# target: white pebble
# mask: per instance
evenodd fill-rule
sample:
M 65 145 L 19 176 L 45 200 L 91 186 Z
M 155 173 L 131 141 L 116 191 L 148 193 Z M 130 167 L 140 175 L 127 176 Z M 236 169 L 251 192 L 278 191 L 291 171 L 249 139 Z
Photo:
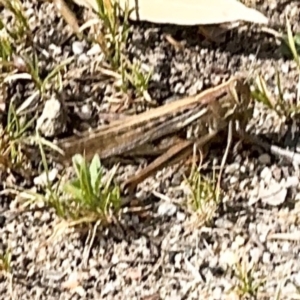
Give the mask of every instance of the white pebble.
M 93 56 L 98 54 L 101 53 L 101 47 L 97 44 L 93 45 L 87 52 L 88 57 L 89 56 Z
M 75 55 L 79 55 L 83 53 L 84 49 L 84 44 L 82 42 L 76 41 L 72 43 L 72 50 Z
M 158 214 L 161 216 L 169 216 L 169 217 L 174 215 L 176 213 L 177 209 L 177 208 L 174 204 L 166 202 L 165 202 L 161 204 L 160 203 L 158 210 Z

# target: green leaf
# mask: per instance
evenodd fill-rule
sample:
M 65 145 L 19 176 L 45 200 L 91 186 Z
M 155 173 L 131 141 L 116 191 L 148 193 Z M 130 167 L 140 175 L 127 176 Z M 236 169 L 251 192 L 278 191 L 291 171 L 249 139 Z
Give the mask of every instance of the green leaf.
M 89 168 L 91 185 L 93 189 L 94 193 L 94 194 L 98 194 L 99 190 L 100 181 L 102 176 L 102 171 L 99 155 L 97 154 L 94 156 Z
M 112 199 L 111 201 L 114 207 L 114 208 L 118 210 L 121 206 L 120 195 L 120 189 L 116 186 L 111 193 L 112 195 Z
M 290 59 L 294 58 L 298 64 L 299 57 L 298 56 L 300 52 L 300 34 L 299 32 L 293 35 L 289 21 L 287 19 L 287 34 L 282 35 L 282 40 L 281 42 L 280 49 L 283 55 Z
M 93 194 L 93 192 L 91 184 L 91 180 L 89 170 L 86 163 L 85 159 L 84 159 L 81 165 L 80 173 L 80 177 L 79 179 L 81 183 L 81 187 L 86 196 L 86 201 L 88 201 L 90 205 Z
M 80 171 L 81 167 L 80 167 L 82 163 L 83 159 L 82 155 L 78 154 L 77 154 L 73 156 L 72 159 L 73 166 L 76 173 L 77 178 L 81 177 L 80 176 Z
M 64 191 L 71 195 L 78 204 L 79 200 L 80 202 L 84 203 L 84 197 L 82 193 L 82 190 L 71 184 L 68 183 L 64 185 Z
M 72 157 L 73 165 L 74 168 L 79 182 L 80 187 L 84 196 L 85 201 L 89 201 L 90 198 L 92 194 L 92 191 L 90 183 L 90 178 L 88 174 L 88 169 L 86 163 L 86 162 L 83 156 L 79 154 L 77 154 Z
M 71 181 L 70 184 L 75 187 L 79 189 L 80 187 L 81 189 L 80 182 L 78 179 L 75 179 Z

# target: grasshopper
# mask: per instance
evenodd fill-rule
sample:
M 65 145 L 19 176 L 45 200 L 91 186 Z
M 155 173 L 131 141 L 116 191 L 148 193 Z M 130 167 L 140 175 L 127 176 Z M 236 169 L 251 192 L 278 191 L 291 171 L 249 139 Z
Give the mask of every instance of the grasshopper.
M 135 151 L 139 152 L 145 147 L 151 148 L 151 143 L 175 135 L 180 131 L 187 129 L 188 138 L 171 146 L 160 156 L 138 174 L 129 179 L 125 182 L 125 186 L 132 188 L 161 167 L 174 163 L 190 154 L 194 144 L 200 147 L 204 145 L 215 137 L 220 131 L 225 129 L 230 121 L 234 121 L 239 123 L 239 128 L 244 128 L 248 121 L 251 114 L 251 99 L 249 86 L 244 82 L 244 78 L 240 77 L 235 77 L 218 86 L 208 89 L 194 96 L 184 98 L 144 112 L 140 114 L 128 117 L 123 120 L 116 120 L 107 125 L 102 126 L 92 132 L 88 132 L 82 133 L 81 137 L 74 136 L 59 140 L 56 144 L 63 150 L 63 155 L 59 157 L 60 161 L 64 163 L 69 163 L 73 155 L 79 153 L 84 154 L 89 161 L 97 152 L 101 160 L 124 155 L 129 155 L 134 156 Z

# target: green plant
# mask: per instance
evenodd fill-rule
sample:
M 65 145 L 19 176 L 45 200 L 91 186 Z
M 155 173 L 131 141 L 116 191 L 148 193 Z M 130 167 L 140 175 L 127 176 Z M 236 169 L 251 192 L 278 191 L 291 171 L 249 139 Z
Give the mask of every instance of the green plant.
M 4 27 L 4 25 L 0 19 L 0 52 L 1 64 L 4 65 L 8 65 L 8 63 L 11 59 L 13 52 L 13 48 L 11 39 L 7 32 L 7 31 Z
M 292 58 L 296 55 L 294 54 L 297 53 L 297 57 L 300 52 L 300 33 L 297 33 L 292 37 L 295 47 L 292 51 L 291 48 L 291 42 L 288 34 L 284 34 L 282 37 L 282 41 L 280 47 L 282 54 L 288 58 Z
M 11 249 L 8 248 L 4 251 L 5 252 L 0 254 L 0 279 L 2 276 L 5 277 L 8 281 L 7 288 L 11 295 L 13 295 L 13 276 L 12 269 L 11 265 L 12 257 Z
M 202 172 L 202 168 L 201 163 L 197 167 L 194 161 L 189 177 L 185 179 L 185 180 L 189 189 L 188 203 L 197 214 L 206 221 L 210 220 L 217 206 L 220 202 L 220 196 L 219 189 L 217 185 L 215 175 L 215 171 L 212 179 L 203 175 Z
M 17 46 L 19 44 L 25 41 L 31 41 L 31 33 L 28 21 L 25 15 L 22 7 L 22 3 L 18 0 L 0 0 L 0 4 L 4 5 L 4 8 L 8 10 L 13 14 L 14 18 L 12 26 L 9 28 L 5 23 L 5 21 L 0 20 L 0 57 L 2 60 L 2 65 L 10 61 L 11 61 L 14 50 Z
M 123 53 L 127 43 L 130 28 L 129 17 L 133 10 L 129 10 L 128 4 L 127 0 L 124 9 L 122 9 L 118 1 L 106 0 L 97 0 L 98 6 L 98 16 L 103 23 L 102 30 L 100 30 L 96 39 L 111 66 L 114 71 L 118 71 L 122 76 L 122 90 L 125 91 L 129 88 L 133 87 L 137 92 L 139 96 L 142 96 L 146 99 L 151 99 L 147 92 L 148 88 L 148 85 L 152 75 L 152 71 L 146 72 L 143 71 L 140 63 L 131 64 L 127 57 Z
M 56 214 L 60 217 L 64 218 L 68 218 L 68 208 L 67 204 L 62 201 L 63 194 L 61 190 L 61 179 L 55 184 L 52 183 L 52 180 L 50 180 L 48 163 L 44 149 L 44 146 L 57 152 L 61 151 L 55 144 L 40 137 L 40 136 L 37 130 L 36 136 L 31 136 L 26 139 L 30 144 L 37 144 L 39 148 L 41 156 L 41 161 L 44 171 L 44 178 L 43 182 L 39 185 L 39 193 L 31 190 L 25 190 L 20 188 L 16 188 L 20 193 L 20 198 L 24 200 L 23 207 L 25 207 L 33 203 L 39 202 L 51 207 L 55 209 Z
M 256 270 L 256 269 L 254 265 L 251 266 L 245 262 L 244 258 L 241 264 L 236 263 L 234 266 L 234 276 L 238 279 L 238 283 L 235 289 L 239 296 L 244 296 L 257 297 L 258 292 L 260 287 L 264 284 L 265 280 L 259 280 L 255 279 L 254 274 Z
M 125 91 L 127 90 L 129 86 L 134 87 L 139 96 L 143 96 L 145 99 L 150 100 L 150 97 L 148 93 L 148 88 L 149 82 L 151 79 L 152 74 L 152 70 L 146 72 L 142 70 L 141 63 L 136 63 L 132 65 L 131 66 L 128 62 L 128 67 L 126 68 L 122 68 L 122 76 L 123 90 Z
M 61 90 L 61 70 L 75 58 L 71 58 L 66 60 L 53 68 L 53 69 L 43 80 L 40 76 L 39 63 L 35 48 L 32 44 L 32 36 L 28 20 L 23 10 L 21 1 L 17 0 L 0 0 L 0 2 L 4 7 L 12 13 L 13 19 L 11 26 L 6 25 L 6 23 L 0 19 L 0 65 L 4 66 L 3 70 L 8 72 L 18 67 L 19 62 L 21 62 L 21 67 L 23 72 L 29 74 L 36 86 L 42 96 L 44 95 L 47 85 L 53 78 L 57 79 L 57 88 Z M 23 54 L 14 55 L 15 50 L 21 43 L 23 49 L 25 45 L 29 45 L 31 49 L 31 55 Z M 1 77 L 6 77 L 6 81 L 8 79 L 5 72 Z
M 293 111 L 295 111 L 296 107 L 293 107 L 287 106 L 283 97 L 282 89 L 281 84 L 280 75 L 278 71 L 276 71 L 276 85 L 278 89 L 278 96 L 275 100 L 274 98 L 269 90 L 265 81 L 261 75 L 257 76 L 254 82 L 254 90 L 252 91 L 252 95 L 254 99 L 268 107 L 268 108 L 273 110 L 281 117 L 285 117 L 283 116 L 289 117 Z
M 116 169 L 105 179 L 104 170 L 102 166 L 98 155 L 94 156 L 89 166 L 87 164 L 83 156 L 78 154 L 73 157 L 73 165 L 77 178 L 64 185 L 64 191 L 70 196 L 70 200 L 74 201 L 75 205 L 73 209 L 73 218 L 80 218 L 88 215 L 92 215 L 92 219 L 106 219 L 111 211 L 116 212 L 120 207 L 120 188 L 112 183 L 112 182 Z
M 254 82 L 254 89 L 252 93 L 253 98 L 262 103 L 269 108 L 275 111 L 280 117 L 284 117 L 290 119 L 296 114 L 300 113 L 300 106 L 299 99 L 297 99 L 296 103 L 288 103 L 288 106 L 284 99 L 283 94 L 280 75 L 277 69 L 276 74 L 276 84 L 278 91 L 278 96 L 276 99 L 272 97 L 271 93 L 268 89 L 265 81 L 261 75 L 257 76 Z M 287 34 L 282 37 L 282 41 L 281 48 L 284 53 L 290 57 L 294 57 L 293 58 L 297 65 L 299 77 L 300 79 L 300 61 L 299 57 L 300 41 L 300 34 L 293 35 L 291 28 L 290 22 L 286 19 Z
M 20 118 L 16 113 L 16 111 L 13 102 L 10 102 L 10 103 L 8 111 L 7 123 L 6 130 L 12 140 L 16 140 L 22 137 L 25 133 L 28 128 L 29 127 L 33 124 L 34 120 L 32 120 L 26 123 L 23 120 L 22 122 Z
M 26 122 L 24 118 L 22 121 L 16 113 L 15 108 L 13 102 L 10 102 L 7 119 L 7 124 L 0 134 L 1 135 L 0 142 L 0 155 L 5 158 L 5 160 L 9 161 L 9 166 L 15 166 L 24 163 L 24 158 L 22 150 L 22 141 L 25 136 L 28 129 L 33 123 L 35 119 L 33 119 L 28 122 Z
M 41 79 L 40 74 L 38 57 L 37 56 L 34 52 L 32 58 L 27 57 L 29 56 L 24 56 L 23 59 L 25 63 L 27 72 L 31 77 L 37 88 L 42 96 L 44 95 L 46 91 L 46 87 L 52 79 L 57 79 L 58 86 L 57 87 L 58 90 L 62 89 L 61 78 L 61 71 L 63 68 L 74 60 L 74 57 L 69 58 L 62 62 L 58 65 L 43 79 Z
M 127 41 L 129 32 L 129 25 L 128 18 L 131 12 L 128 7 L 128 3 L 126 1 L 125 9 L 123 10 L 120 5 L 118 1 L 104 0 L 97 0 L 98 8 L 98 17 L 102 20 L 103 24 L 102 30 L 97 37 L 97 41 L 102 49 L 103 52 L 114 70 L 118 70 L 121 66 L 124 58 L 122 53 L 126 46 Z M 119 20 L 122 15 L 122 24 Z
M 120 189 L 117 185 L 113 184 L 113 178 L 116 171 L 116 167 L 110 172 L 104 176 L 104 170 L 100 162 L 99 156 L 95 155 L 90 164 L 88 165 L 84 157 L 78 154 L 72 158 L 74 171 L 75 169 L 76 178 L 65 183 L 62 183 L 62 175 L 58 182 L 54 184 L 49 178 L 49 173 L 48 162 L 45 154 L 44 147 L 50 148 L 57 153 L 62 151 L 54 144 L 40 137 L 37 131 L 36 137 L 30 140 L 39 145 L 46 181 L 41 188 L 42 190 L 38 193 L 30 191 L 23 191 L 21 196 L 27 200 L 24 206 L 36 202 L 41 202 L 55 209 L 57 215 L 66 220 L 72 224 L 77 225 L 81 223 L 90 223 L 98 221 L 109 222 L 111 214 L 118 212 L 121 203 L 120 196 Z
M 0 0 L 0 4 L 1 4 L 13 14 L 15 18 L 14 27 L 13 25 L 13 30 L 9 30 L 6 26 L 8 32 L 13 39 L 15 40 L 20 38 L 24 39 L 24 37 L 28 34 L 30 34 L 30 28 L 27 17 L 26 17 L 22 7 L 22 5 L 21 1 L 17 0 Z M 2 25 L 4 28 L 4 25 L 2 21 L 1 20 Z
M 284 52 L 285 50 L 289 57 L 291 55 L 297 64 L 298 70 L 300 70 L 300 61 L 299 57 L 300 43 L 300 34 L 298 33 L 294 35 L 292 31 L 290 22 L 289 21 L 287 17 L 286 20 L 287 34 L 282 36 L 282 45 L 281 45 Z
M 11 256 L 12 258 L 11 252 L 8 248 L 3 254 L 0 254 L 0 273 L 5 273 L 7 274 L 11 273 Z
M 43 146 L 45 145 L 54 150 L 55 151 L 61 151 L 53 144 L 45 140 L 40 137 L 38 132 L 36 132 L 36 140 L 38 144 L 40 151 L 45 174 L 46 176 L 46 180 L 45 193 L 44 195 L 36 194 L 37 197 L 44 202 L 55 209 L 57 215 L 63 218 L 68 217 L 67 204 L 61 201 L 62 197 L 62 193 L 60 189 L 61 181 L 60 181 L 54 186 L 49 178 L 49 169 L 47 160 Z

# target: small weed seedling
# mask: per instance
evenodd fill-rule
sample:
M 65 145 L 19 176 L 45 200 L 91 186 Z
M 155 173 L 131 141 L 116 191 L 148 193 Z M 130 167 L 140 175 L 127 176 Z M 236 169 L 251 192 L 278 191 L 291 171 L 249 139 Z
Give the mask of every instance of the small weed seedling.
M 0 162 L 6 162 L 7 167 L 11 168 L 12 166 L 16 167 L 24 163 L 24 158 L 22 148 L 22 139 L 25 137 L 27 130 L 32 124 L 34 120 L 27 122 L 21 121 L 17 115 L 13 104 L 11 101 L 8 111 L 7 124 L 5 128 L 0 131 Z
M 276 72 L 276 82 L 278 93 L 278 98 L 274 99 L 271 94 L 267 87 L 265 80 L 259 75 L 256 79 L 254 83 L 255 88 L 252 92 L 253 97 L 259 102 L 263 103 L 264 105 L 273 110 L 281 117 L 283 117 L 287 119 L 291 119 L 294 115 L 299 114 L 300 110 L 300 60 L 299 56 L 300 42 L 300 35 L 298 34 L 294 36 L 293 35 L 288 18 L 286 21 L 287 33 L 282 39 L 282 43 L 281 47 L 283 52 L 287 54 L 293 58 L 297 65 L 299 78 L 298 82 L 297 99 L 296 103 L 290 103 L 288 106 L 286 101 L 284 100 L 279 71 Z
M 102 32 L 98 32 L 97 41 L 110 64 L 114 70 L 118 70 L 121 66 L 124 58 L 122 53 L 126 46 L 129 30 L 129 26 L 128 17 L 131 12 L 126 4 L 124 12 L 117 1 L 105 0 L 97 0 L 98 8 L 98 17 L 102 20 L 103 24 Z M 122 15 L 122 24 L 119 20 Z
M 9 61 L 11 60 L 13 52 L 13 47 L 11 41 L 11 39 L 7 31 L 4 27 L 4 25 L 0 19 L 0 54 L 1 62 L 2 66 L 9 66 Z
M 205 222 L 209 222 L 213 214 L 217 207 L 217 206 L 220 201 L 220 197 L 218 191 L 215 178 L 212 179 L 205 176 L 200 172 L 202 171 L 201 162 L 198 167 L 194 162 L 189 176 L 186 180 L 187 184 L 189 188 L 190 194 L 188 203 L 192 206 L 192 209 L 196 212 L 198 216 L 205 220 Z
M 14 18 L 11 27 L 8 27 L 4 21 L 0 19 L 0 60 L 1 64 L 5 66 L 12 65 L 12 57 L 16 47 L 20 44 L 27 41 L 31 41 L 31 33 L 28 21 L 25 15 L 22 7 L 22 3 L 18 0 L 0 0 L 0 4 L 1 4 L 12 14 Z
M 52 79 L 56 79 L 56 90 L 62 90 L 62 81 L 61 76 L 62 78 L 61 72 L 64 68 L 74 60 L 74 57 L 69 58 L 62 62 L 58 65 L 43 79 L 40 77 L 39 62 L 36 53 L 33 53 L 33 55 L 30 59 L 27 55 L 27 57 L 23 57 L 26 68 L 27 71 L 33 81 L 41 96 L 43 97 L 46 91 L 47 87 L 47 86 Z
M 43 202 L 47 205 L 54 208 L 58 216 L 73 224 L 90 223 L 100 221 L 110 223 L 110 215 L 117 212 L 120 207 L 120 191 L 119 187 L 113 184 L 113 178 L 117 168 L 113 168 L 111 172 L 104 175 L 104 170 L 100 162 L 99 156 L 95 155 L 89 166 L 84 157 L 78 154 L 72 158 L 74 171 L 75 169 L 76 178 L 66 183 L 62 183 L 61 179 L 54 185 L 49 178 L 49 171 L 48 164 L 43 146 L 51 147 L 53 151 L 61 151 L 56 146 L 40 137 L 37 132 L 35 140 L 39 146 L 46 179 L 42 193 L 33 193 L 29 191 L 24 192 L 22 196 L 28 198 L 27 204 L 35 202 Z
M 13 16 L 14 23 L 10 27 L 7 25 L 0 19 L 0 64 L 2 67 L 3 73 L 0 77 L 3 81 L 8 82 L 14 79 L 15 75 L 17 78 L 22 78 L 33 81 L 39 93 L 43 96 L 49 83 L 53 78 L 56 79 L 57 90 L 62 89 L 61 70 L 74 59 L 73 57 L 68 59 L 54 67 L 52 71 L 44 78 L 41 78 L 40 73 L 38 56 L 36 52 L 36 46 L 33 46 L 32 35 L 27 17 L 23 11 L 22 4 L 19 0 L 0 0 L 0 2 Z M 16 56 L 15 50 L 19 44 L 25 44 L 30 46 L 32 52 L 30 55 L 24 54 L 17 54 Z M 15 74 L 12 71 L 17 69 L 23 73 Z
M 3 254 L 0 254 L 0 273 L 6 274 L 10 274 L 11 272 L 11 252 L 10 250 L 6 250 Z
M 14 30 L 8 30 L 8 27 L 7 29 L 10 35 L 14 40 L 23 39 L 31 32 L 29 24 L 22 7 L 22 2 L 18 0 L 0 0 L 0 4 L 1 4 L 12 13 L 15 19 L 14 22 Z M 4 27 L 2 20 L 1 23 L 2 23 L 1 27 Z
M 146 100 L 150 100 L 150 96 L 147 92 L 148 88 L 148 84 L 152 75 L 152 71 L 146 72 L 142 69 L 140 62 L 132 64 L 124 54 L 124 49 L 126 48 L 130 26 L 128 20 L 130 13 L 132 13 L 128 6 L 128 2 L 126 2 L 125 8 L 123 11 L 118 1 L 104 0 L 97 0 L 98 6 L 98 15 L 103 24 L 102 30 L 98 34 L 96 38 L 97 43 L 99 44 L 105 56 L 113 70 L 118 72 L 121 74 L 122 82 L 122 90 L 126 92 L 129 88 L 133 87 L 139 96 L 143 96 Z
M 101 220 L 102 221 L 108 221 L 109 219 L 110 213 L 116 212 L 120 207 L 120 191 L 119 187 L 114 185 L 112 181 L 116 171 L 116 167 L 105 179 L 103 167 L 100 162 L 99 156 L 95 155 L 89 166 L 87 164 L 83 156 L 79 155 L 75 155 L 73 158 L 73 165 L 77 178 L 68 183 L 64 186 L 64 190 L 72 201 L 74 201 L 74 205 L 71 212 L 73 217 L 77 219 L 82 218 L 90 218 L 91 221 Z
M 132 65 L 128 63 L 128 67 L 126 68 L 121 68 L 122 76 L 123 90 L 126 91 L 130 86 L 134 88 L 138 95 L 138 96 L 143 97 L 147 100 L 150 101 L 150 96 L 148 93 L 148 87 L 152 74 L 152 70 L 151 70 L 147 72 L 143 70 L 141 65 L 140 63 L 136 63 Z
M 259 288 L 264 284 L 265 280 L 259 280 L 254 277 L 254 273 L 256 270 L 255 265 L 251 266 L 250 264 L 246 263 L 246 259 L 244 257 L 241 263 L 242 264 L 237 263 L 235 264 L 234 269 L 234 274 L 238 281 L 238 283 L 236 287 L 235 286 L 235 291 L 238 295 L 242 297 L 247 296 L 254 297 L 256 300 L 257 294 L 258 296 Z
M 12 257 L 11 249 L 7 248 L 4 252 L 0 254 L 0 279 L 3 283 L 2 277 L 6 278 L 7 279 L 9 283 L 8 285 L 8 289 L 11 295 L 12 296 L 13 294 L 13 276 L 12 269 L 11 265 Z M 14 297 L 10 297 L 12 298 L 10 299 L 14 299 Z

